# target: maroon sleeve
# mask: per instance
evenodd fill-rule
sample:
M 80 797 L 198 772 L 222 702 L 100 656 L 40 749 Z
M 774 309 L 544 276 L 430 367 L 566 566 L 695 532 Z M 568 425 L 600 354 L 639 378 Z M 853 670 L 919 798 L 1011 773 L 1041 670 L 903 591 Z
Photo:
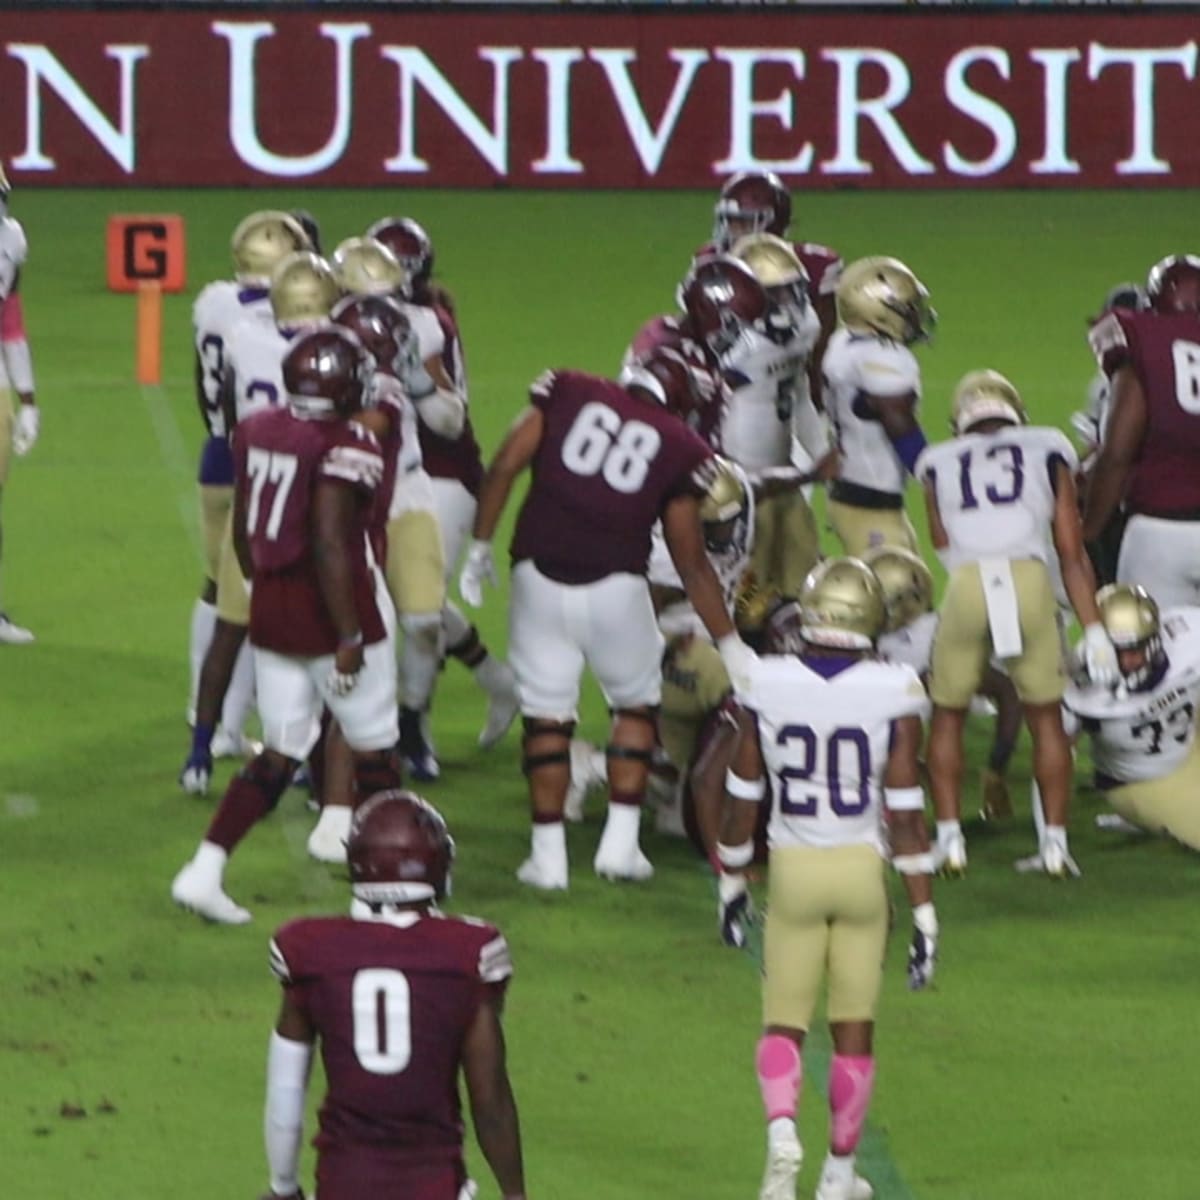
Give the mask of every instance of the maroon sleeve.
M 307 985 L 316 975 L 310 952 L 314 940 L 311 922 L 305 919 L 298 919 L 289 922 L 277 930 L 269 945 L 269 963 L 272 971 L 281 984 L 289 993 L 296 1006 L 311 1020 L 311 1013 L 308 1006 Z
M 1111 378 L 1121 366 L 1128 364 L 1134 359 L 1137 341 L 1136 332 L 1136 323 L 1120 310 L 1109 310 L 1101 315 L 1091 327 L 1088 334 L 1089 344 L 1102 371 Z
M 370 498 L 381 484 L 384 472 L 384 463 L 381 447 L 373 434 L 357 422 L 348 421 L 323 456 L 317 468 L 318 480 L 347 484 Z
M 530 404 L 544 412 L 548 411 L 558 383 L 558 372 L 552 369 L 548 369 L 538 376 L 529 387 Z

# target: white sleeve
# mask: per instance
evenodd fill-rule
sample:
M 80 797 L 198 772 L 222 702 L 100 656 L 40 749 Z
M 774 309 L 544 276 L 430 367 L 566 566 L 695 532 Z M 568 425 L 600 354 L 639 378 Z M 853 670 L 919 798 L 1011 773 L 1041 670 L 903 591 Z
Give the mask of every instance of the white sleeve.
M 466 405 L 459 392 L 438 387 L 430 394 L 414 403 L 422 422 L 435 433 L 450 439 L 456 439 L 464 428 L 466 416 Z
M 814 462 L 819 462 L 831 449 L 831 437 L 828 423 L 817 410 L 806 388 L 804 394 L 798 397 L 793 413 L 793 429 L 796 437 Z
M 858 361 L 858 373 L 860 389 L 870 395 L 881 397 L 897 397 L 920 392 L 919 367 L 914 355 L 905 347 L 893 342 L 875 340 L 860 355 Z
M 0 349 L 3 353 L 5 370 L 13 388 L 20 396 L 34 393 L 35 387 L 31 352 L 27 341 L 23 338 L 19 340 L 0 342 Z
M 496 936 L 484 945 L 480 951 L 478 969 L 480 979 L 486 983 L 499 983 L 511 977 L 513 973 L 511 954 L 506 940 L 503 935 L 497 932 Z
M 290 1195 L 298 1189 L 297 1173 L 303 1128 L 304 1109 L 309 1071 L 313 1054 L 313 1044 L 286 1039 L 273 1030 L 269 1040 L 266 1099 L 264 1114 L 264 1139 L 272 1191 L 279 1195 Z

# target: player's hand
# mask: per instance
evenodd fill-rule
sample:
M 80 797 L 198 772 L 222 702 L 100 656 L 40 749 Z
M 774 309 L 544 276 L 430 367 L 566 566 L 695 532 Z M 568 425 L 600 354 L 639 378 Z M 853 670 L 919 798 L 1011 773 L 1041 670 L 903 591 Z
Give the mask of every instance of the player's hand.
M 32 449 L 38 438 L 40 430 L 40 410 L 35 404 L 21 403 L 18 408 L 12 438 L 12 447 L 17 456 L 24 456 Z
M 932 903 L 919 905 L 913 912 L 914 925 L 906 963 L 908 986 L 910 990 L 924 990 L 933 979 L 937 955 L 938 923 Z
M 212 770 L 212 758 L 210 753 L 197 753 L 193 751 L 189 756 L 179 776 L 179 784 L 185 793 L 195 795 L 204 795 L 208 793 Z
M 349 694 L 356 686 L 363 667 L 363 647 L 360 639 L 354 642 L 343 642 L 337 650 L 328 681 L 329 690 L 334 696 L 343 697 Z
M 746 944 L 747 932 L 755 917 L 753 900 L 748 890 L 745 874 L 721 872 L 717 877 L 719 934 L 723 943 L 731 948 L 741 948 Z
M 1082 647 L 1083 659 L 1086 671 L 1092 682 L 1101 687 L 1112 687 L 1121 681 L 1121 677 L 1116 652 L 1103 625 L 1098 621 L 1085 627 Z
M 745 695 L 751 684 L 753 668 L 757 661 L 757 657 L 735 632 L 720 639 L 717 646 L 735 694 L 739 696 Z
M 498 579 L 490 542 L 476 539 L 471 542 L 459 578 L 459 591 L 464 600 L 472 607 L 480 607 L 483 602 L 483 582 L 488 582 L 493 586 L 497 585 Z
M 410 398 L 416 403 L 432 394 L 436 389 L 436 384 L 424 365 L 421 357 L 419 340 L 415 331 L 411 331 L 404 344 L 396 361 L 399 378 Z

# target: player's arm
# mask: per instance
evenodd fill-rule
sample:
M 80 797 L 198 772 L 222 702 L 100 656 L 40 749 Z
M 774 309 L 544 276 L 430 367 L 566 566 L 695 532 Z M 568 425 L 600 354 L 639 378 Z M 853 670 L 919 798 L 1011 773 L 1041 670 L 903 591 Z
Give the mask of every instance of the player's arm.
M 829 292 L 820 294 L 812 303 L 820 324 L 820 331 L 812 349 L 807 366 L 812 401 L 818 410 L 824 411 L 823 391 L 824 381 L 822 366 L 823 357 L 829 340 L 837 325 L 835 293 Z
M 917 715 L 899 718 L 893 725 L 893 732 L 884 783 L 893 866 L 902 877 L 912 910 L 914 928 L 909 950 L 907 968 L 909 987 L 915 990 L 924 988 L 933 977 L 938 925 L 932 894 L 932 877 L 934 866 L 924 812 L 924 792 L 920 782 L 918 756 L 922 741 L 922 723 Z
M 266 1098 L 264 1116 L 264 1139 L 270 1177 L 270 1196 L 291 1199 L 302 1196 L 297 1178 L 308 1080 L 316 1034 L 310 1022 L 285 988 L 278 1018 L 270 1039 L 268 1051 Z
M 455 386 L 446 369 L 440 355 L 435 354 L 424 360 L 422 365 L 433 386 L 432 390 L 419 394 L 420 388 L 409 392 L 419 417 L 426 426 L 436 434 L 454 440 L 462 433 L 466 418 L 466 400 Z
M 350 486 L 321 479 L 314 490 L 312 520 L 313 561 L 320 595 L 338 638 L 335 671 L 344 677 L 355 677 L 362 668 L 363 658 L 362 632 L 354 594 L 352 561 L 349 547 L 354 544 L 357 495 Z
M 194 375 L 195 397 L 198 409 L 205 429 L 211 434 L 212 430 L 211 417 L 205 385 L 206 375 L 207 374 L 201 353 L 198 348 L 194 350 Z
M 544 414 L 537 405 L 529 405 L 519 414 L 487 468 L 482 483 L 472 532 L 473 536 L 459 578 L 459 592 L 468 603 L 476 607 L 483 603 L 483 581 L 498 582 L 491 543 L 515 481 L 531 464 L 541 443 L 544 430 Z
M 525 1194 L 521 1141 L 518 1112 L 506 1065 L 506 1048 L 500 1016 L 503 994 L 498 988 L 489 987 L 464 1038 L 462 1062 L 475 1134 L 481 1149 L 495 1177 L 504 1200 L 524 1200 Z
M 1115 371 L 1111 383 L 1111 405 L 1103 441 L 1091 472 L 1083 524 L 1083 538 L 1092 542 L 1101 535 L 1124 499 L 1131 473 L 1141 449 L 1148 423 L 1147 402 L 1143 386 L 1132 365 L 1126 362 Z
M 12 387 L 20 399 L 12 439 L 13 449 L 19 455 L 27 454 L 36 442 L 40 432 L 40 413 L 36 401 L 32 358 L 25 330 L 21 299 L 18 293 L 21 272 L 18 266 L 7 295 L 0 304 L 0 352 L 3 356 L 5 370 Z
M 770 797 L 753 714 L 742 709 L 738 716 L 738 740 L 725 773 L 726 809 L 720 837 L 715 852 L 718 868 L 718 928 L 721 939 L 726 945 L 737 948 L 745 945 L 748 929 L 754 918 L 754 907 L 748 890 L 745 872 L 754 858 L 754 834 L 760 805 Z
M 235 455 L 235 481 L 232 520 L 232 536 L 233 546 L 244 578 L 250 582 L 253 578 L 253 563 L 247 521 L 247 492 L 244 459 L 240 453 Z
M 880 424 L 906 469 L 912 474 L 917 460 L 926 445 L 926 440 L 916 416 L 916 392 L 910 392 L 904 395 L 892 396 L 864 395 L 862 399 L 865 406 Z
M 237 384 L 233 370 L 225 370 L 222 375 L 219 386 L 218 395 L 218 403 L 224 417 L 224 426 L 227 433 L 231 435 L 237 424 L 236 398 Z
M 935 482 L 932 476 L 927 474 L 923 482 L 928 527 L 932 546 L 939 553 L 947 549 L 949 545 L 949 537 L 941 517 L 937 499 Z

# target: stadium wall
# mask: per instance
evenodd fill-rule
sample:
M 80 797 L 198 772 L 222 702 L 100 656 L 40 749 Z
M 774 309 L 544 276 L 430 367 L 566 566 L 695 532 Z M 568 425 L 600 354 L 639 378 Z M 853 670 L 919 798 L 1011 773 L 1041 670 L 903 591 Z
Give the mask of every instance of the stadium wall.
M 627 9 L 603 12 L 567 8 L 375 9 L 340 5 L 322 10 L 263 8 L 48 10 L 6 8 L 0 18 L 0 150 L 16 182 L 61 185 L 325 185 L 579 187 L 703 187 L 739 168 L 771 168 L 808 188 L 1049 187 L 1193 187 L 1200 183 L 1200 91 L 1195 20 L 1184 12 L 1068 10 Z

